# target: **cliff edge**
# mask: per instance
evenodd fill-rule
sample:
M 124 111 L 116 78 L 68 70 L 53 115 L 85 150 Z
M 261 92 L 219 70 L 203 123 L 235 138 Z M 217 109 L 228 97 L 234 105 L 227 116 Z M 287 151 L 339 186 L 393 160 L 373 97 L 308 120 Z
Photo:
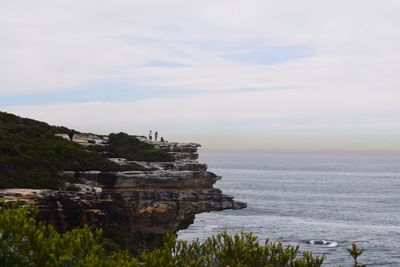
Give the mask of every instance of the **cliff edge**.
M 80 181 L 76 183 L 66 183 L 66 186 L 57 190 L 44 189 L 14 188 L 0 189 L 0 198 L 8 202 L 14 202 L 19 200 L 21 204 L 33 204 L 39 207 L 39 219 L 45 220 L 62 232 L 86 224 L 93 228 L 111 229 L 122 233 L 127 237 L 141 241 L 145 247 L 152 247 L 159 244 L 167 233 L 175 233 L 181 229 L 185 229 L 194 222 L 195 215 L 204 212 L 246 208 L 246 203 L 234 201 L 233 197 L 222 194 L 221 190 L 214 188 L 214 184 L 220 177 L 211 172 L 207 171 L 207 165 L 197 162 L 199 144 L 191 143 L 161 142 L 151 142 L 142 137 L 137 137 L 141 142 L 148 143 L 170 154 L 173 160 L 164 162 L 134 161 L 125 158 L 107 157 L 112 161 L 122 167 L 131 165 L 140 166 L 142 170 L 128 171 L 100 171 L 96 170 L 80 171 L 64 171 L 59 175 L 64 176 L 66 181 Z M 108 145 L 108 137 L 90 134 L 75 134 L 74 142 L 85 147 L 96 146 L 100 147 Z M 55 134 L 61 138 L 69 139 L 67 133 Z

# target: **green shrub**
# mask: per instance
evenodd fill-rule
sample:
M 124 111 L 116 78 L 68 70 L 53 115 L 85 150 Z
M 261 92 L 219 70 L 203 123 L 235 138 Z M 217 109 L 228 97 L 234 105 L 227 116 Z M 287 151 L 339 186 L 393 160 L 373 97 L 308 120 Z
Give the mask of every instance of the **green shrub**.
M 87 226 L 81 228 L 77 228 L 63 234 L 56 232 L 53 227 L 49 226 L 42 222 L 37 223 L 34 218 L 38 210 L 32 206 L 22 207 L 18 207 L 18 203 L 13 205 L 3 204 L 0 213 L 0 266 L 71 266 L 139 266 L 136 260 L 123 251 L 114 254 L 110 257 L 106 257 L 103 247 L 100 245 L 101 231 L 92 232 Z
M 64 178 L 59 175 L 59 171 L 86 171 L 90 170 L 109 171 L 142 170 L 147 170 L 139 165 L 132 163 L 125 166 L 121 166 L 105 158 L 101 154 L 96 151 L 89 151 L 84 147 L 54 135 L 56 133 L 66 133 L 71 130 L 63 127 L 54 127 L 42 122 L 22 118 L 8 113 L 0 112 L 0 188 L 43 188 L 56 189 L 61 186 Z M 112 138 L 114 144 L 110 146 L 113 150 L 129 153 L 126 149 L 133 149 L 137 160 L 146 160 L 150 158 L 165 157 L 166 152 L 148 152 L 155 147 L 138 141 L 133 143 L 131 138 L 127 138 L 129 144 L 121 143 L 128 146 L 122 149 L 117 147 L 120 142 L 114 142 L 116 138 Z M 137 147 L 136 151 L 133 147 Z
M 364 250 L 357 247 L 357 246 L 354 242 L 351 249 L 347 249 L 347 250 L 352 257 L 354 261 L 353 267 L 364 267 L 367 266 L 358 262 L 358 259 L 362 254 Z
M 242 233 L 231 236 L 225 232 L 222 232 L 209 238 L 203 242 L 196 241 L 190 242 L 178 240 L 172 235 L 167 237 L 162 247 L 156 249 L 148 253 L 144 253 L 141 258 L 145 266 L 165 266 L 169 267 L 180 266 L 197 266 L 201 267 L 212 266 L 218 267 L 235 266 L 249 267 L 256 266 L 280 266 L 317 267 L 322 265 L 325 257 L 314 257 L 311 252 L 304 252 L 302 258 L 297 258 L 299 246 L 289 246 L 285 247 L 280 243 L 269 243 L 267 240 L 264 245 L 261 245 L 257 237 L 250 233 Z
M 56 232 L 52 226 L 36 221 L 37 208 L 30 206 L 20 207 L 18 203 L 12 204 L 3 203 L 0 208 L 0 266 L 103 266 L 160 267 L 182 267 L 186 266 L 201 267 L 254 267 L 315 267 L 322 266 L 326 256 L 314 257 L 311 252 L 306 251 L 298 255 L 299 246 L 284 246 L 280 243 L 272 243 L 267 240 L 264 244 L 260 244 L 258 238 L 250 233 L 242 233 L 231 236 L 225 232 L 212 236 L 202 242 L 196 241 L 190 242 L 176 239 L 175 235 L 167 235 L 162 246 L 151 251 L 142 253 L 139 257 L 135 258 L 127 250 L 118 250 L 112 253 L 106 253 L 101 229 L 93 232 L 86 226 L 82 228 L 76 228 L 63 234 Z M 365 266 L 356 261 L 363 251 L 354 245 L 349 251 L 355 261 L 354 266 L 360 267 Z M 106 230 L 106 235 L 121 243 L 125 242 L 118 232 Z
M 127 135 L 126 133 L 120 133 L 116 134 L 109 134 L 109 144 L 105 147 L 105 151 L 109 152 L 115 157 L 127 158 L 128 160 L 135 161 L 150 161 L 154 162 L 156 161 L 160 162 L 171 161 L 173 160 L 172 156 L 166 152 L 150 144 L 142 142 L 135 137 Z

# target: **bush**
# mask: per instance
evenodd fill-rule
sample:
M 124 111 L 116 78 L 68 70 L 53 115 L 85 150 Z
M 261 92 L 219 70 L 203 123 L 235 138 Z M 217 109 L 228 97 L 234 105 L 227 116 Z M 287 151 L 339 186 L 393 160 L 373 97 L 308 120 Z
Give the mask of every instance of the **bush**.
M 138 261 L 131 257 L 127 252 L 121 251 L 106 258 L 104 248 L 100 245 L 101 231 L 92 232 L 87 226 L 81 228 L 77 228 L 63 234 L 57 233 L 53 227 L 49 226 L 42 222 L 36 223 L 34 218 L 38 210 L 32 206 L 22 207 L 18 207 L 18 203 L 13 205 L 3 204 L 0 213 L 0 266 L 103 266 L 139 266 Z
M 101 231 L 92 232 L 88 227 L 77 228 L 63 234 L 57 233 L 53 227 L 41 222 L 37 223 L 34 219 L 37 213 L 37 208 L 31 206 L 19 207 L 17 203 L 12 205 L 3 203 L 0 212 L 0 266 L 146 266 L 150 267 L 163 266 L 277 266 L 321 266 L 324 257 L 313 257 L 311 253 L 305 254 L 304 259 L 295 259 L 298 248 L 290 246 L 284 249 L 280 243 L 267 243 L 263 246 L 259 244 L 257 237 L 249 233 L 243 233 L 231 236 L 225 232 L 209 238 L 203 244 L 198 241 L 190 242 L 178 240 L 172 235 L 167 236 L 162 247 L 150 252 L 143 253 L 139 258 L 135 258 L 126 251 L 118 251 L 109 256 L 107 256 L 101 244 Z
M 164 162 L 173 160 L 172 156 L 166 152 L 150 144 L 142 142 L 135 137 L 127 135 L 126 133 L 120 133 L 116 134 L 109 134 L 109 144 L 105 147 L 105 151 L 109 152 L 115 157 L 127 158 L 128 160 L 135 161 L 141 161 Z
M 68 141 L 63 138 L 55 136 L 54 133 L 66 133 L 71 130 L 63 127 L 54 127 L 42 122 L 28 119 L 24 119 L 8 113 L 0 112 L 0 188 L 39 188 L 58 189 L 62 184 L 64 178 L 58 174 L 62 171 L 86 171 L 90 170 L 109 171 L 141 170 L 145 170 L 142 166 L 132 163 L 125 166 L 121 166 L 105 158 L 98 151 L 89 151 L 84 147 Z M 136 160 L 142 160 L 162 158 L 167 158 L 168 154 L 164 152 L 156 151 L 153 146 L 143 143 L 136 139 L 123 135 L 123 138 L 112 138 L 112 143 L 111 148 L 121 154 L 134 155 Z M 124 148 L 118 148 L 118 144 L 127 146 Z M 134 152 L 128 152 L 130 148 Z
M 302 258 L 297 258 L 299 246 L 289 246 L 285 247 L 280 243 L 269 243 L 267 240 L 264 245 L 260 244 L 258 238 L 251 233 L 242 233 L 231 236 L 225 232 L 223 232 L 209 238 L 202 243 L 198 241 L 190 242 L 178 240 L 172 235 L 166 238 L 162 247 L 148 253 L 144 253 L 141 258 L 145 266 L 165 266 L 169 267 L 180 266 L 213 266 L 217 267 L 236 266 L 248 267 L 257 266 L 261 267 L 274 266 L 281 266 L 316 267 L 321 266 L 325 258 L 324 256 L 320 257 L 314 257 L 311 252 L 304 252 Z
M 262 246 L 257 237 L 250 233 L 240 233 L 232 236 L 224 232 L 210 237 L 203 242 L 196 241 L 190 242 L 176 239 L 175 235 L 167 235 L 162 246 L 151 251 L 142 253 L 139 257 L 135 258 L 127 250 L 118 250 L 112 253 L 106 253 L 101 230 L 92 231 L 86 226 L 82 228 L 76 228 L 63 234 L 56 232 L 52 226 L 35 220 L 38 209 L 32 206 L 20 207 L 18 203 L 12 204 L 2 203 L 0 209 L 0 266 L 105 266 L 118 267 L 122 266 L 137 267 L 141 266 L 152 267 L 182 267 L 186 266 L 201 267 L 224 267 L 229 266 L 254 267 L 315 267 L 322 266 L 326 256 L 314 257 L 311 252 L 306 251 L 299 257 L 298 252 L 299 246 L 290 246 L 285 247 L 280 243 L 272 243 L 267 240 Z M 354 267 L 366 266 L 357 261 L 363 251 L 354 244 L 348 251 L 354 259 Z M 108 235 L 122 243 L 126 242 L 120 236 L 115 237 L 115 232 L 109 231 Z

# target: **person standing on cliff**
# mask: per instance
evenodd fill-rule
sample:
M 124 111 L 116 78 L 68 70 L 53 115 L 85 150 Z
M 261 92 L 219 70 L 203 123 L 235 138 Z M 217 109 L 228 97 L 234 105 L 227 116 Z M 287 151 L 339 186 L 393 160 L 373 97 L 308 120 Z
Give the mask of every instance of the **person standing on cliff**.
M 150 130 L 149 133 L 148 138 L 151 142 L 152 138 L 152 131 Z
M 73 129 L 72 131 L 71 129 L 68 133 L 68 136 L 71 142 L 73 141 L 74 133 Z
M 156 131 L 154 135 L 154 140 L 157 141 L 158 136 L 158 132 Z

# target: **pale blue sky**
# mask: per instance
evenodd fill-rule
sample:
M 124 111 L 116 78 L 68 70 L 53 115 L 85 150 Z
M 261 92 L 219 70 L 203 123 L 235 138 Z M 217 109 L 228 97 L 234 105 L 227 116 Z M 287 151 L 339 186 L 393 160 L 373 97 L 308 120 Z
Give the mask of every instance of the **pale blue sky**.
M 202 143 L 205 149 L 260 150 L 400 150 L 400 80 L 397 69 L 400 63 L 400 39 L 399 2 L 388 0 L 284 1 L 238 0 L 204 1 L 138 1 L 118 0 L 111 2 L 83 1 L 4 1 L 0 1 L 0 109 L 18 114 L 85 131 L 106 133 L 121 130 L 134 134 L 146 134 L 149 129 L 157 130 L 169 140 L 196 141 Z
M 91 101 L 104 101 L 115 102 L 136 101 L 155 97 L 160 98 L 165 98 L 174 97 L 191 94 L 208 93 L 207 91 L 199 92 L 190 88 L 179 88 L 173 87 L 165 89 L 154 87 L 142 86 L 133 82 L 129 83 L 118 82 L 118 78 L 111 82 L 95 82 L 92 84 L 81 86 L 76 86 L 60 91 L 51 91 L 45 90 L 43 93 L 39 88 L 38 92 L 25 93 L 15 92 L 5 92 L 0 101 L 0 105 L 38 105 L 54 104 L 83 103 Z M 233 52 L 219 51 L 217 53 L 226 60 L 241 64 L 271 65 L 308 57 L 312 57 L 312 50 L 304 47 L 265 47 L 263 48 L 258 45 L 253 49 L 249 41 L 240 45 L 236 44 L 236 48 Z M 141 67 L 148 68 L 188 68 L 192 67 L 191 65 L 183 64 L 165 60 L 150 60 L 141 65 Z M 233 92 L 242 91 L 248 92 L 256 90 L 257 91 L 271 89 L 266 86 L 263 88 L 244 88 L 240 89 L 236 88 L 218 89 L 212 91 L 229 91 Z M 213 49 L 223 50 L 216 45 Z M 272 89 L 282 89 L 276 86 Z
M 258 64 L 262 65 L 283 63 L 292 60 L 310 57 L 314 56 L 312 50 L 304 47 L 262 47 L 254 49 L 250 49 L 245 46 L 243 52 L 238 52 L 224 55 L 224 58 L 240 63 L 249 64 Z

